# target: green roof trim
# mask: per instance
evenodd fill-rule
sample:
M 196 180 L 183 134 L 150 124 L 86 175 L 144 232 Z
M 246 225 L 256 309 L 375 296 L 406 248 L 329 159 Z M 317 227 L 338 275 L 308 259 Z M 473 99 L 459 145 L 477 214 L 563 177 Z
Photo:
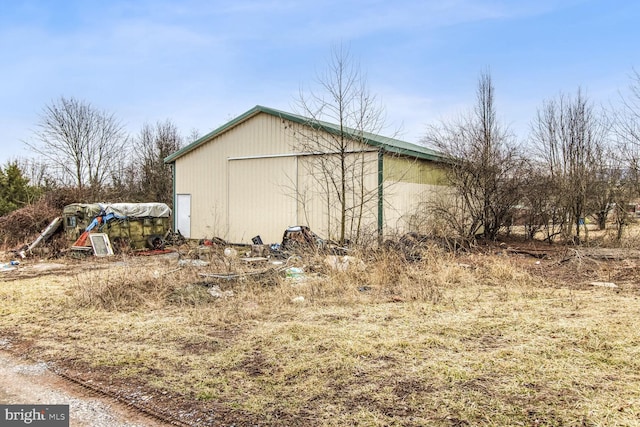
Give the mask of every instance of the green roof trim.
M 164 159 L 164 163 L 172 163 L 179 158 L 239 124 L 260 113 L 264 113 L 299 124 L 312 127 L 316 127 L 329 133 L 335 134 L 339 134 L 340 130 L 338 125 L 322 121 L 315 120 L 298 115 L 262 106 L 258 105 L 253 108 L 179 150 Z M 434 161 L 445 161 L 445 155 L 431 149 L 404 141 L 366 132 L 361 133 L 347 127 L 346 133 L 358 139 L 371 146 L 380 148 L 386 152 Z

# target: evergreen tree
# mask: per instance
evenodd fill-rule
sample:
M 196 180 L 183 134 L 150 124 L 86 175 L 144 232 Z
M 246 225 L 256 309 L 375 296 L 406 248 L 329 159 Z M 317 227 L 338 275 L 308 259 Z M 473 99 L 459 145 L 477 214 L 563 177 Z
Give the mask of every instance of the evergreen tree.
M 30 203 L 36 196 L 37 190 L 29 185 L 29 179 L 24 176 L 23 172 L 18 165 L 17 161 L 7 163 L 4 167 L 0 167 L 0 216 L 5 215 Z

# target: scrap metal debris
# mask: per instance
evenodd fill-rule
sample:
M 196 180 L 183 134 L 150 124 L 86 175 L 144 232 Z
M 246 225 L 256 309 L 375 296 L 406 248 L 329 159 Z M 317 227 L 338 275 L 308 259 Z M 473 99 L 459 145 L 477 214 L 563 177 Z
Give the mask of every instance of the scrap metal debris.
M 186 266 L 201 267 L 208 266 L 210 263 L 206 261 L 199 259 L 182 259 L 178 261 L 178 265 L 181 266 Z
M 18 261 L 10 261 L 12 262 L 1 264 L 0 265 L 0 271 L 4 272 L 9 271 L 16 270 L 19 263 Z
M 47 240 L 59 229 L 63 222 L 62 217 L 56 217 L 42 232 L 32 243 L 28 245 L 23 250 L 18 251 L 19 257 L 26 258 L 27 254 L 31 254 L 33 249 L 37 247 L 40 243 Z
M 269 277 L 280 274 L 288 269 L 290 261 L 298 257 L 290 257 L 286 262 L 274 261 L 270 262 L 267 267 L 257 270 L 226 272 L 214 272 L 208 273 L 202 272 L 198 274 L 202 277 L 223 280 L 236 280 L 249 277 L 255 278 L 262 277 Z
M 615 283 L 609 282 L 591 282 L 590 284 L 593 286 L 611 288 L 618 288 L 618 287 Z
M 290 250 L 290 251 L 315 249 L 324 247 L 324 241 L 307 226 L 293 226 L 288 228 L 284 231 L 281 247 L 282 250 Z

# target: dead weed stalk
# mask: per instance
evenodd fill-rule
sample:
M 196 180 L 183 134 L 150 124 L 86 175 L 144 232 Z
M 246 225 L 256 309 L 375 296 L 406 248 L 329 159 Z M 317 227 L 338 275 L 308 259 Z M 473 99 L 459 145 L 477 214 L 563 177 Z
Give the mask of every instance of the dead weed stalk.
M 144 270 L 128 266 L 123 268 L 113 269 L 106 272 L 97 272 L 84 274 L 77 277 L 75 286 L 73 290 L 73 302 L 82 307 L 100 308 L 110 311 L 131 311 L 139 309 L 159 309 L 167 304 L 194 306 L 211 300 L 204 287 L 193 284 L 194 273 L 193 269 L 182 269 L 173 271 L 172 274 L 163 274 L 156 270 Z

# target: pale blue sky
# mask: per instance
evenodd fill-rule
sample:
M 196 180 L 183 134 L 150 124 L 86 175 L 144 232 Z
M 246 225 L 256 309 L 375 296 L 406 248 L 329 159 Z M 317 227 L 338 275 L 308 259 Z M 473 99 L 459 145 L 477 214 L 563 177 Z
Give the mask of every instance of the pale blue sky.
M 194 128 L 202 135 L 258 104 L 291 112 L 300 88 L 310 86 L 327 61 L 333 44 L 347 44 L 368 77 L 370 91 L 378 95 L 386 109 L 389 135 L 400 129 L 399 138 L 418 143 L 429 123 L 461 113 L 473 105 L 477 78 L 482 70 L 490 69 L 496 89 L 498 114 L 520 137 L 525 139 L 530 121 L 543 100 L 582 87 L 595 103 L 615 102 L 619 91 L 626 90 L 633 67 L 639 67 L 640 2 L 629 0 L 444 0 L 440 1 L 312 0 L 228 0 L 143 0 L 137 1 L 105 0 L 0 0 L 0 120 L 1 164 L 12 158 L 32 156 L 21 141 L 30 140 L 43 107 L 60 96 L 79 98 L 118 116 L 132 135 L 146 122 L 171 119 L 185 136 Z

